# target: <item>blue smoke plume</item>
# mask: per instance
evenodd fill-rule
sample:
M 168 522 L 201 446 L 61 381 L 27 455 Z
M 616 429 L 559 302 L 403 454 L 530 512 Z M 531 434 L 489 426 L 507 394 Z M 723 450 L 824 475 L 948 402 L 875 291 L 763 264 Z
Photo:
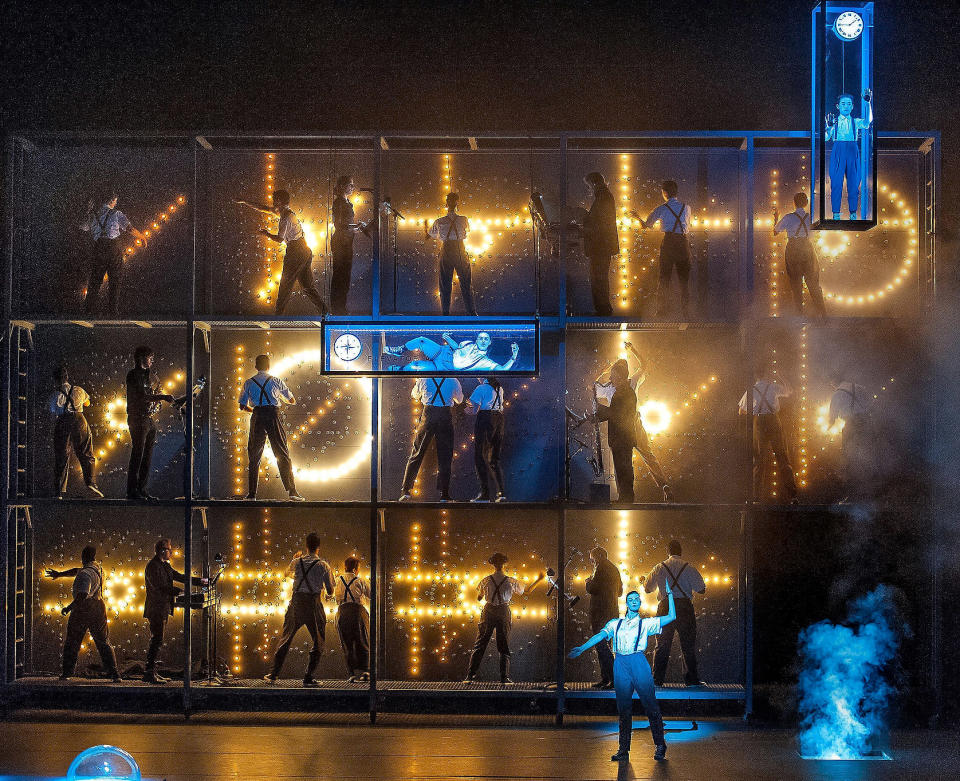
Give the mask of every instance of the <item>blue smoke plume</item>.
M 900 639 L 908 631 L 896 608 L 893 589 L 882 585 L 850 604 L 846 623 L 819 622 L 802 631 L 799 637 L 801 668 L 798 684 L 800 719 L 799 750 L 803 757 L 827 759 L 856 759 L 878 750 L 886 732 L 886 719 L 890 702 L 895 690 L 888 679 L 898 650 Z

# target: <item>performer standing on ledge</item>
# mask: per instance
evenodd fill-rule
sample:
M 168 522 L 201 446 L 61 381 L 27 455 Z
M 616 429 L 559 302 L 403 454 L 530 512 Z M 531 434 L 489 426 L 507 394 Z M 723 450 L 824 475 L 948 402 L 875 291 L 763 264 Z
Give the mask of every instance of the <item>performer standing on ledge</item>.
M 760 377 L 749 390 L 745 392 L 739 403 L 739 415 L 753 414 L 754 418 L 753 435 L 753 457 L 754 499 L 759 500 L 762 487 L 764 456 L 768 447 L 772 450 L 777 464 L 778 471 L 782 476 L 787 498 L 790 504 L 798 504 L 797 487 L 779 415 L 780 405 L 780 398 L 791 395 L 792 390 L 786 383 L 780 384 L 767 378 L 767 363 L 761 363 L 759 373 Z M 752 399 L 748 403 L 748 395 Z
M 594 572 L 585 582 L 586 591 L 590 596 L 589 613 L 591 632 L 600 632 L 610 620 L 616 619 L 619 613 L 618 600 L 624 591 L 620 572 L 614 564 L 608 560 L 607 550 L 598 545 L 589 554 L 594 566 Z M 601 673 L 600 680 L 592 688 L 608 689 L 613 687 L 614 677 L 614 660 L 609 641 L 605 638 L 595 645 Z
M 295 405 L 297 400 L 282 379 L 269 375 L 270 361 L 269 356 L 262 354 L 255 358 L 256 374 L 245 382 L 238 403 L 241 411 L 252 412 L 248 440 L 248 491 L 246 499 L 256 499 L 260 464 L 267 439 L 276 458 L 281 479 L 291 501 L 305 501 L 296 488 L 292 464 L 280 415 L 280 404 Z
M 447 214 L 435 221 L 429 229 L 425 229 L 425 237 L 442 240 L 440 255 L 439 280 L 442 314 L 450 315 L 453 276 L 455 271 L 458 277 L 462 296 L 467 314 L 477 316 L 471 285 L 472 274 L 470 261 L 466 251 L 464 241 L 469 232 L 469 223 L 466 217 L 458 214 L 456 210 L 459 200 L 459 194 L 450 191 L 446 197 Z
M 668 613 L 667 585 L 673 593 L 676 604 L 676 621 L 664 628 L 657 640 L 653 669 L 653 679 L 656 686 L 663 685 L 674 635 L 678 633 L 686 671 L 684 678 L 687 686 L 700 686 L 705 684 L 699 679 L 696 649 L 696 618 L 692 600 L 694 593 L 705 594 L 705 584 L 698 570 L 681 559 L 682 547 L 678 540 L 670 540 L 668 547 L 669 558 L 656 565 L 644 581 L 644 589 L 649 594 L 656 588 L 659 592 L 658 616 L 662 616 Z
M 616 217 L 616 208 L 614 198 L 602 174 L 598 172 L 590 172 L 583 180 L 591 188 L 594 200 L 582 224 L 583 249 L 589 263 L 590 279 L 594 310 L 598 316 L 606 317 L 612 315 L 609 287 L 609 273 L 611 258 L 619 254 L 619 247 Z
M 326 314 L 327 307 L 313 277 L 312 266 L 312 250 L 306 242 L 300 221 L 290 207 L 291 195 L 285 190 L 280 189 L 272 192 L 273 207 L 237 199 L 236 203 L 247 206 L 259 212 L 280 218 L 277 233 L 271 233 L 265 228 L 258 229 L 258 233 L 275 242 L 286 244 L 282 270 L 277 293 L 276 314 L 282 315 L 295 285 L 298 281 L 303 291 L 314 304 L 320 314 Z
M 319 557 L 319 536 L 315 533 L 309 533 L 306 539 L 307 555 L 298 550 L 288 568 L 287 575 L 294 579 L 293 593 L 284 618 L 282 633 L 275 653 L 272 671 L 263 678 L 273 684 L 278 678 L 287 653 L 298 630 L 303 626 L 307 628 L 313 643 L 303 681 L 304 687 L 318 687 L 313 675 L 319 662 L 325 640 L 326 617 L 322 602 L 324 590 L 329 595 L 334 593 L 331 571 L 328 563 Z
M 370 618 L 367 606 L 371 595 L 369 581 L 359 576 L 359 558 L 350 555 L 344 562 L 346 573 L 337 577 L 335 583 L 334 595 L 338 605 L 337 626 L 344 655 L 350 675 L 350 682 L 369 681 L 369 626 Z
M 681 315 L 684 321 L 689 320 L 689 280 L 691 265 L 691 256 L 688 235 L 692 209 L 678 199 L 678 183 L 672 180 L 664 180 L 661 186 L 664 203 L 654 209 L 645 220 L 641 219 L 641 223 L 645 229 L 650 229 L 659 221 L 663 235 L 659 258 L 660 263 L 658 293 L 657 316 L 664 317 L 671 307 L 668 302 L 673 271 L 675 267 L 680 285 Z M 630 215 L 639 218 L 635 211 Z
M 121 233 L 128 231 L 146 247 L 147 241 L 146 235 L 133 227 L 123 212 L 117 209 L 118 195 L 113 193 L 105 198 L 101 206 L 92 212 L 89 220 L 85 223 L 94 242 L 91 266 L 84 309 L 87 314 L 93 313 L 101 285 L 105 275 L 109 278 L 108 306 L 109 314 L 115 318 L 118 314 L 119 297 L 123 274 L 123 261 L 124 251 Z
M 343 315 L 347 314 L 347 300 L 352 271 L 354 237 L 358 229 L 365 230 L 366 226 L 361 223 L 356 223 L 353 204 L 349 199 L 356 190 L 352 176 L 346 175 L 338 178 L 334 190 L 334 199 L 332 207 L 334 230 L 331 240 L 332 264 L 332 272 L 330 292 L 330 306 L 332 314 Z
M 59 680 L 67 680 L 72 677 L 75 671 L 81 645 L 88 630 L 100 655 L 104 669 L 116 684 L 122 681 L 116 662 L 115 654 L 109 642 L 109 629 L 105 604 L 102 597 L 103 579 L 102 566 L 96 560 L 97 548 L 88 544 L 81 552 L 82 567 L 61 571 L 46 569 L 47 578 L 74 577 L 72 588 L 73 601 L 61 610 L 63 615 L 69 615 L 62 657 L 62 673 Z
M 513 366 L 519 354 L 519 347 L 517 343 L 511 343 L 511 357 L 503 364 L 499 364 L 489 358 L 488 353 L 492 341 L 488 332 L 479 332 L 475 341 L 465 340 L 458 343 L 446 331 L 441 337 L 444 343 L 439 344 L 426 337 L 414 337 L 401 346 L 393 347 L 384 345 L 383 350 L 386 355 L 399 356 L 405 351 L 421 350 L 427 359 L 412 361 L 403 367 L 403 371 L 509 371 Z
M 512 614 L 509 604 L 513 595 L 522 595 L 524 590 L 522 582 L 515 578 L 506 575 L 503 571 L 503 565 L 509 560 L 504 554 L 497 552 L 492 555 L 488 561 L 494 568 L 494 572 L 481 580 L 477 587 L 477 601 L 485 600 L 478 631 L 478 635 L 471 656 L 468 674 L 463 683 L 473 683 L 483 659 L 487 645 L 495 630 L 497 637 L 497 649 L 500 655 L 500 683 L 505 684 L 514 682 L 509 678 L 510 651 L 509 638 L 512 621 Z
M 849 219 L 854 220 L 859 207 L 861 168 L 859 144 L 859 131 L 868 129 L 873 121 L 872 102 L 872 90 L 866 89 L 862 96 L 867 105 L 868 115 L 867 119 L 851 117 L 854 103 L 853 95 L 845 93 L 838 96 L 836 107 L 840 115 L 827 114 L 825 140 L 833 142 L 830 155 L 829 174 L 831 185 L 831 203 L 834 220 L 839 220 L 843 196 L 843 185 L 846 178 L 849 213 Z
M 67 369 L 61 366 L 53 372 L 57 388 L 51 397 L 49 407 L 56 420 L 53 433 L 54 445 L 56 483 L 55 488 L 58 498 L 62 498 L 67 489 L 69 476 L 70 456 L 71 449 L 80 464 L 85 484 L 89 492 L 98 498 L 102 498 L 103 494 L 95 483 L 94 472 L 96 460 L 93 453 L 93 442 L 89 426 L 83 413 L 83 409 L 90 404 L 90 398 L 82 388 L 70 382 Z
M 154 361 L 154 351 L 149 346 L 139 346 L 134 353 L 135 367 L 128 372 L 126 379 L 126 409 L 128 428 L 131 440 L 131 452 L 128 470 L 127 499 L 134 501 L 157 501 L 147 492 L 153 452 L 157 431 L 153 416 L 159 410 L 160 402 L 174 403 L 175 399 L 171 394 L 157 393 L 159 386 L 151 372 Z
M 810 297 L 819 316 L 826 317 L 824 300 L 819 281 L 820 268 L 817 254 L 809 237 L 810 233 L 809 215 L 804 211 L 809 201 L 808 196 L 802 192 L 794 195 L 795 211 L 787 214 L 781 219 L 775 208 L 773 217 L 774 223 L 773 236 L 784 230 L 788 236 L 785 252 L 785 265 L 793 296 L 794 304 L 797 314 L 803 315 L 803 287 L 806 282 Z
M 872 399 L 865 387 L 850 381 L 843 380 L 841 374 L 837 373 L 829 381 L 834 391 L 829 405 L 829 426 L 833 429 L 838 419 L 843 421 L 841 436 L 841 454 L 843 462 L 845 493 L 842 503 L 854 495 L 867 494 L 873 477 L 874 443 L 871 436 L 871 424 L 870 407 Z
M 634 500 L 634 478 L 632 455 L 635 444 L 635 430 L 637 414 L 637 404 L 636 395 L 629 381 L 629 371 L 627 361 L 619 358 L 609 369 L 610 382 L 606 384 L 596 383 L 597 398 L 602 396 L 608 400 L 608 405 L 599 404 L 593 417 L 599 421 L 608 423 L 608 443 L 612 453 L 618 494 L 618 502 L 632 504 Z
M 405 469 L 400 502 L 412 499 L 412 491 L 421 465 L 431 441 L 435 438 L 438 466 L 438 487 L 441 502 L 450 501 L 449 491 L 454 445 L 454 432 L 451 406 L 463 403 L 462 387 L 456 378 L 421 378 L 417 380 L 410 396 L 423 405 L 410 454 Z
M 619 747 L 617 753 L 611 757 L 611 761 L 624 762 L 628 760 L 632 733 L 632 693 L 636 691 L 648 718 L 655 747 L 654 759 L 659 761 L 665 758 L 667 748 L 665 743 L 663 721 L 660 708 L 657 702 L 650 667 L 645 656 L 648 636 L 659 635 L 664 627 L 675 619 L 675 603 L 668 583 L 666 589 L 669 604 L 667 615 L 651 618 L 641 618 L 639 612 L 642 604 L 640 594 L 636 591 L 629 592 L 626 597 L 627 610 L 624 618 L 610 620 L 603 629 L 594 635 L 582 645 L 571 649 L 569 658 L 577 658 L 586 650 L 607 639 L 612 640 L 615 654 L 614 677 L 619 724 Z
M 496 493 L 492 500 L 499 503 L 505 499 L 503 474 L 500 464 L 500 459 L 504 430 L 504 393 L 502 385 L 495 377 L 481 378 L 468 401 L 468 412 L 477 415 L 474 437 L 474 448 L 475 466 L 480 484 L 480 492 L 471 502 L 491 502 L 489 477 L 492 472 L 496 486 Z
M 151 635 L 143 681 L 156 684 L 162 684 L 171 680 L 156 672 L 157 657 L 163 644 L 165 627 L 168 619 L 174 612 L 175 599 L 180 593 L 182 589 L 174 585 L 175 581 L 187 585 L 188 579 L 187 574 L 176 571 L 170 563 L 172 552 L 172 544 L 169 538 L 160 538 L 155 545 L 155 556 L 147 563 L 144 574 L 145 582 L 145 600 L 143 616 L 147 619 Z M 194 585 L 207 585 L 207 578 L 193 577 L 188 580 Z

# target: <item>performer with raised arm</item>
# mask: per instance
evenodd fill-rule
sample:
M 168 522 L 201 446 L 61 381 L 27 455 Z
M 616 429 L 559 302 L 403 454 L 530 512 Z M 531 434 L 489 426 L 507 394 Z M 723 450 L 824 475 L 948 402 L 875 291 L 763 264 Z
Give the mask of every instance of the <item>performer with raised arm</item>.
M 609 287 L 609 272 L 611 259 L 619 254 L 619 246 L 616 217 L 616 205 L 612 194 L 603 175 L 598 172 L 591 172 L 583 179 L 591 190 L 594 200 L 589 211 L 584 218 L 581 228 L 584 253 L 589 262 L 590 281 L 594 310 L 598 316 L 606 317 L 612 315 L 612 310 Z
M 471 265 L 466 250 L 464 241 L 469 232 L 469 220 L 456 212 L 459 201 L 459 193 L 451 192 L 446 195 L 447 214 L 433 222 L 429 229 L 424 225 L 425 237 L 442 241 L 439 260 L 439 284 L 442 314 L 450 315 L 453 276 L 455 272 L 459 280 L 461 294 L 467 313 L 474 316 L 478 314 L 473 298 Z
M 504 389 L 496 377 L 481 378 L 468 401 L 467 406 L 468 413 L 477 415 L 474 436 L 474 450 L 475 466 L 480 484 L 480 492 L 471 502 L 502 502 L 505 498 L 504 480 L 500 460 L 504 431 Z M 492 472 L 496 486 L 496 494 L 491 496 L 489 477 Z
M 479 332 L 474 341 L 468 340 L 458 342 L 451 337 L 450 333 L 444 332 L 441 337 L 444 344 L 439 344 L 426 337 L 414 337 L 400 346 L 392 347 L 384 345 L 383 350 L 385 354 L 397 357 L 408 351 L 420 350 L 426 356 L 426 360 L 414 360 L 402 367 L 403 371 L 509 371 L 514 365 L 519 354 L 519 347 L 517 343 L 511 343 L 511 357 L 501 365 L 487 356 L 492 340 L 488 332 Z
M 337 619 L 337 627 L 350 676 L 350 682 L 369 681 L 369 626 L 370 618 L 368 608 L 371 593 L 369 581 L 359 575 L 360 560 L 355 556 L 350 556 L 344 561 L 345 573 L 335 579 L 334 595 L 338 606 Z
M 66 492 L 68 484 L 71 449 L 80 464 L 85 484 L 91 495 L 102 498 L 103 494 L 96 485 L 94 474 L 96 460 L 94 456 L 92 435 L 83 411 L 90 403 L 90 398 L 84 389 L 71 383 L 67 369 L 61 366 L 54 371 L 54 377 L 57 387 L 50 399 L 49 408 L 55 419 L 53 436 L 55 457 L 56 495 L 61 498 Z
M 438 467 L 438 487 L 441 502 L 450 501 L 449 491 L 454 447 L 454 433 L 452 413 L 453 405 L 463 403 L 462 387 L 456 378 L 428 378 L 422 377 L 417 380 L 410 396 L 423 405 L 410 453 L 406 464 L 399 502 L 411 500 L 413 489 L 419 470 L 431 441 L 436 437 L 436 447 Z
M 854 96 L 848 93 L 838 95 L 836 107 L 839 115 L 828 114 L 825 119 L 826 128 L 824 140 L 833 142 L 829 162 L 829 175 L 831 186 L 831 205 L 834 220 L 840 220 L 843 197 L 843 186 L 846 179 L 849 214 L 851 220 L 855 219 L 859 206 L 861 167 L 859 143 L 859 131 L 868 129 L 873 122 L 872 99 L 872 90 L 866 89 L 861 96 L 867 105 L 867 118 L 853 118 Z
M 468 673 L 463 683 L 473 683 L 482 661 L 489 641 L 495 631 L 497 636 L 497 647 L 500 657 L 500 683 L 505 684 L 514 682 L 509 678 L 510 655 L 509 639 L 512 622 L 510 602 L 514 595 L 522 595 L 524 591 L 523 583 L 516 578 L 506 575 L 503 571 L 503 566 L 508 560 L 507 555 L 497 552 L 492 555 L 488 561 L 494 568 L 494 572 L 481 580 L 477 587 L 477 601 L 484 601 L 477 637 L 471 656 Z
M 619 720 L 619 748 L 610 761 L 623 762 L 628 761 L 632 730 L 632 695 L 635 690 L 648 718 L 655 747 L 654 760 L 664 760 L 667 748 L 665 741 L 662 715 L 657 701 L 650 667 L 645 655 L 648 637 L 660 634 L 663 627 L 674 621 L 676 614 L 672 591 L 667 583 L 668 610 L 666 615 L 650 618 L 641 618 L 639 612 L 642 604 L 640 594 L 634 590 L 626 595 L 626 613 L 624 618 L 610 620 L 604 628 L 580 646 L 574 647 L 569 654 L 569 658 L 577 658 L 585 651 L 604 640 L 611 640 L 615 656 L 614 669 L 614 682 Z
M 255 357 L 256 374 L 246 381 L 238 401 L 240 410 L 252 413 L 249 429 L 248 444 L 248 491 L 246 499 L 256 499 L 260 464 L 267 439 L 276 458 L 281 479 L 291 501 L 305 501 L 296 488 L 292 464 L 280 415 L 280 404 L 295 405 L 296 399 L 283 380 L 269 374 L 270 360 L 268 355 L 262 354 Z
M 131 452 L 128 470 L 127 499 L 134 501 L 157 501 L 147 490 L 157 429 L 153 416 L 159 410 L 160 402 L 174 403 L 175 399 L 172 395 L 157 392 L 160 387 L 153 374 L 154 350 L 147 346 L 138 346 L 134 353 L 135 366 L 126 375 L 126 414 L 131 443 Z
M 681 314 L 684 320 L 689 320 L 689 279 L 691 267 L 691 255 L 688 237 L 691 215 L 691 207 L 681 202 L 677 197 L 679 190 L 677 182 L 673 180 L 664 180 L 660 186 L 664 203 L 654 209 L 646 219 L 641 219 L 636 212 L 630 212 L 631 216 L 640 219 L 643 229 L 652 229 L 658 222 L 663 235 L 659 257 L 660 266 L 659 273 L 657 316 L 664 317 L 670 309 L 668 299 L 674 267 L 680 284 Z
M 113 191 L 104 198 L 101 206 L 93 210 L 88 219 L 83 225 L 87 226 L 94 243 L 90 273 L 84 307 L 86 314 L 92 314 L 105 276 L 109 278 L 108 307 L 109 314 L 113 317 L 118 316 L 120 290 L 123 276 L 123 262 L 124 250 L 121 236 L 122 232 L 129 232 L 146 247 L 148 237 L 142 232 L 134 228 L 124 213 L 117 209 L 118 195 Z
M 269 206 L 238 199 L 235 202 L 267 215 L 280 217 L 277 233 L 272 233 L 265 228 L 258 229 L 258 233 L 275 242 L 286 244 L 282 270 L 277 292 L 276 314 L 281 315 L 286 307 L 295 283 L 299 283 L 303 291 L 314 304 L 320 314 L 326 314 L 327 307 L 313 277 L 312 266 L 312 250 L 306 242 L 299 219 L 290 207 L 291 197 L 288 191 L 280 189 L 272 193 L 273 206 Z
M 810 221 L 805 209 L 809 201 L 807 194 L 802 192 L 794 194 L 795 211 L 781 217 L 775 208 L 773 216 L 774 223 L 773 236 L 777 235 L 781 232 L 787 232 L 787 242 L 784 255 L 787 275 L 790 283 L 795 309 L 798 315 L 803 315 L 803 287 L 805 282 L 815 309 L 820 317 L 826 317 L 824 300 L 819 280 L 820 268 L 816 251 L 810 239 Z

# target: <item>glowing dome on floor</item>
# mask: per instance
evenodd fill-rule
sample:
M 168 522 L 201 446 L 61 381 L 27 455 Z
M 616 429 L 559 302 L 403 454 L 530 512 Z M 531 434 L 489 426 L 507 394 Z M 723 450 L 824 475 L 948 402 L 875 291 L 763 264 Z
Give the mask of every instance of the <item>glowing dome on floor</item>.
M 141 772 L 137 763 L 129 753 L 119 748 L 108 745 L 98 745 L 86 749 L 76 756 L 69 768 L 67 775 L 67 781 L 141 781 Z

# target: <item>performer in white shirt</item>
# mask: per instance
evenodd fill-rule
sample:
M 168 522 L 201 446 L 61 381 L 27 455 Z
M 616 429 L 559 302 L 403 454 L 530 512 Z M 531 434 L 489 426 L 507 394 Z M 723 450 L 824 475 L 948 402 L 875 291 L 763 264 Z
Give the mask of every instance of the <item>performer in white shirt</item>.
M 103 494 L 96 484 L 94 474 L 96 460 L 93 451 L 92 435 L 83 411 L 90 403 L 90 398 L 84 389 L 70 382 L 66 367 L 59 367 L 53 372 L 57 388 L 50 398 L 49 407 L 55 418 L 54 438 L 56 493 L 59 498 L 67 491 L 71 449 L 80 464 L 85 484 L 89 492 L 94 496 L 102 498 Z
M 834 221 L 841 219 L 841 210 L 844 179 L 846 179 L 849 213 L 849 219 L 856 219 L 859 206 L 861 167 L 859 144 L 859 131 L 868 129 L 873 122 L 872 101 L 872 90 L 866 89 L 862 96 L 867 105 L 868 118 L 855 118 L 851 116 L 854 104 L 854 95 L 845 93 L 838 96 L 836 107 L 839 115 L 827 114 L 825 140 L 833 142 L 829 164 L 829 175 L 831 186 L 831 202 Z
M 778 471 L 782 476 L 787 498 L 790 504 L 797 504 L 797 486 L 779 416 L 780 398 L 792 395 L 792 390 L 786 382 L 780 384 L 765 377 L 766 366 L 761 364 L 760 379 L 742 396 L 739 405 L 739 415 L 754 415 L 753 438 L 753 462 L 754 498 L 758 501 L 762 487 L 762 480 L 766 449 L 772 450 L 777 463 Z
M 470 259 L 467 254 L 464 241 L 469 232 L 469 221 L 465 216 L 457 214 L 456 210 L 459 200 L 459 195 L 453 191 L 446 195 L 447 214 L 434 222 L 429 229 L 425 228 L 425 237 L 442 241 L 439 260 L 439 283 L 442 312 L 445 316 L 450 314 L 453 275 L 455 271 L 459 280 L 461 293 L 467 314 L 477 316 L 472 290 L 472 276 Z
M 794 195 L 795 211 L 787 214 L 780 218 L 779 213 L 775 208 L 773 217 L 774 223 L 773 236 L 786 231 L 787 241 L 784 257 L 787 275 L 790 282 L 795 308 L 798 314 L 803 315 L 803 287 L 805 282 L 816 311 L 821 318 L 826 316 L 825 306 L 819 279 L 820 270 L 818 257 L 810 237 L 810 221 L 805 209 L 809 201 L 807 194 L 801 192 Z
M 581 645 L 573 648 L 569 654 L 569 658 L 577 658 L 584 652 L 604 640 L 611 640 L 615 656 L 614 669 L 614 682 L 619 720 L 619 748 L 610 761 L 623 762 L 628 761 L 632 730 L 632 695 L 635 690 L 648 718 L 655 747 L 654 759 L 659 760 L 665 759 L 666 749 L 662 716 L 656 697 L 652 674 L 645 653 L 649 636 L 659 635 L 663 627 L 674 621 L 676 613 L 672 590 L 668 582 L 665 586 L 668 600 L 667 615 L 651 618 L 641 618 L 639 612 L 642 604 L 640 594 L 634 590 L 626 595 L 626 613 L 624 618 L 610 620 L 603 629 Z
M 426 356 L 426 360 L 414 360 L 402 367 L 402 371 L 473 371 L 477 372 L 508 371 L 513 367 L 519 354 L 519 346 L 515 343 L 511 343 L 511 357 L 501 365 L 487 356 L 492 342 L 489 332 L 479 332 L 475 340 L 464 340 L 457 343 L 447 331 L 440 336 L 444 344 L 439 344 L 426 337 L 414 337 L 400 346 L 392 347 L 384 345 L 383 353 L 393 356 L 400 356 L 406 351 L 421 351 Z
M 832 429 L 838 420 L 844 421 L 841 433 L 841 453 L 844 471 L 845 495 L 843 502 L 854 493 L 868 493 L 874 473 L 874 445 L 871 430 L 871 419 L 870 410 L 873 399 L 865 387 L 850 381 L 843 380 L 839 375 L 834 375 L 830 382 L 834 392 L 831 398 L 829 409 L 829 425 Z
M 645 220 L 634 211 L 629 214 L 640 220 L 644 229 L 652 229 L 658 222 L 663 233 L 659 259 L 660 263 L 658 292 L 657 317 L 664 317 L 670 309 L 667 300 L 669 294 L 673 269 L 676 268 L 678 280 L 680 284 L 681 314 L 684 321 L 689 320 L 689 278 L 691 267 L 691 256 L 688 236 L 691 214 L 690 206 L 681 202 L 677 197 L 679 190 L 677 182 L 672 180 L 662 181 L 662 195 L 664 203 L 654 209 Z
M 480 493 L 471 501 L 476 502 L 501 501 L 505 500 L 505 493 L 503 473 L 500 464 L 500 459 L 504 433 L 504 389 L 496 377 L 491 376 L 487 378 L 482 378 L 468 400 L 467 409 L 469 413 L 477 416 L 474 437 L 474 449 L 475 465 L 480 485 Z M 491 497 L 489 476 L 492 473 L 496 486 L 496 493 Z
M 449 488 L 451 476 L 454 442 L 452 406 L 463 403 L 462 387 L 457 379 L 451 377 L 443 378 L 421 378 L 417 380 L 410 396 L 423 405 L 411 450 L 405 469 L 399 502 L 407 501 L 412 498 L 412 491 L 421 465 L 431 441 L 435 438 L 438 464 L 438 487 L 441 502 L 450 501 Z
M 512 683 L 509 677 L 510 652 L 509 639 L 512 622 L 510 602 L 514 595 L 523 595 L 524 587 L 521 581 L 504 573 L 503 566 L 509 560 L 504 554 L 496 552 L 488 560 L 495 572 L 481 580 L 477 587 L 477 600 L 485 602 L 481 615 L 477 638 L 471 656 L 468 673 L 464 683 L 472 683 L 482 662 L 488 643 L 495 631 L 497 636 L 497 649 L 500 655 L 500 684 Z
M 343 651 L 350 675 L 350 682 L 369 681 L 369 625 L 370 619 L 368 606 L 371 593 L 369 581 L 359 575 L 359 558 L 350 555 L 344 562 L 345 573 L 335 577 L 334 595 L 338 608 L 336 623 Z

